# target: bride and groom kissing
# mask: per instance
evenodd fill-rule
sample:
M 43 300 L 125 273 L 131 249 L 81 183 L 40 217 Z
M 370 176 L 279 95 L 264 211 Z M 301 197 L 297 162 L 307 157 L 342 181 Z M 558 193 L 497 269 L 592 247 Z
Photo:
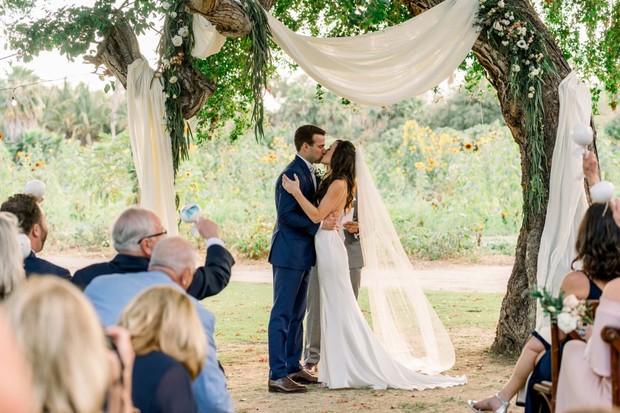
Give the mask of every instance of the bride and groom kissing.
M 466 383 L 466 378 L 421 373 L 419 368 L 399 362 L 386 350 L 365 319 L 358 305 L 350 279 L 347 251 L 337 230 L 341 213 L 350 209 L 356 190 L 356 170 L 368 170 L 360 153 L 350 141 L 337 140 L 326 151 L 324 130 L 314 125 L 305 125 L 297 129 L 294 139 L 297 155 L 277 179 L 275 191 L 277 218 L 271 242 L 269 260 L 273 268 L 274 299 L 268 327 L 269 367 L 268 389 L 272 392 L 294 393 L 308 391 L 306 384 L 320 382 L 329 388 L 422 389 L 451 386 Z M 301 361 L 303 342 L 303 321 L 306 308 L 310 269 L 315 265 L 317 269 L 320 295 L 321 362 L 318 378 L 313 371 L 302 368 Z M 328 172 L 319 183 L 312 164 L 319 162 L 328 166 Z M 369 175 L 363 178 L 364 188 L 373 183 Z M 358 190 L 361 205 L 370 200 Z M 374 226 L 369 222 L 360 221 L 360 228 Z M 387 324 L 393 324 L 398 315 L 390 315 Z M 437 349 L 427 349 L 426 353 L 438 353 Z M 370 245 L 375 237 L 374 233 L 369 237 Z M 423 341 L 435 342 L 423 336 Z M 374 251 L 369 251 L 369 255 L 376 255 Z M 432 329 L 428 335 L 434 336 Z

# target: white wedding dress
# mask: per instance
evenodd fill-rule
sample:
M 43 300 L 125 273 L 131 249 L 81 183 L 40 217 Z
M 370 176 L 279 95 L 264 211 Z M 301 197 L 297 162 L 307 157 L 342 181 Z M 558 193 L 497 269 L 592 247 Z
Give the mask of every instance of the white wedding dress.
M 321 308 L 320 318 L 321 326 L 321 359 L 318 379 L 332 389 L 345 388 L 366 388 L 381 389 L 392 388 L 397 389 L 418 390 L 466 384 L 466 377 L 450 377 L 437 374 L 424 374 L 407 367 L 392 358 L 384 348 L 362 314 L 353 292 L 350 279 L 347 254 L 344 244 L 337 231 L 326 231 L 320 229 L 315 237 L 315 243 L 320 290 Z

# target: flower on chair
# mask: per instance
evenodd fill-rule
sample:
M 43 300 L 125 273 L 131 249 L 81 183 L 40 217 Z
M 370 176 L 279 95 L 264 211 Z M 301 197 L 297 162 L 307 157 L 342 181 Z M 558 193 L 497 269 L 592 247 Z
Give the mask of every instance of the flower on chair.
M 534 290 L 531 295 L 534 298 L 538 298 L 544 313 L 550 316 L 552 320 L 556 320 L 559 329 L 567 334 L 577 329 L 582 329 L 585 324 L 589 325 L 593 322 L 591 314 L 591 309 L 586 300 L 580 300 L 573 294 L 564 297 L 564 293 L 561 291 L 558 297 L 553 297 L 543 286 L 542 290 Z

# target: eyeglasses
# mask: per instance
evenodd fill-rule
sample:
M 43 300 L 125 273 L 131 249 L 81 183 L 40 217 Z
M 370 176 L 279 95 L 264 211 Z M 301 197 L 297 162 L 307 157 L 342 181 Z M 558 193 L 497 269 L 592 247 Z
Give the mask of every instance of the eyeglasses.
M 162 232 L 150 235 L 148 235 L 140 239 L 137 243 L 138 244 L 140 244 L 144 239 L 157 237 L 162 236 L 167 234 L 167 231 L 164 229 Z

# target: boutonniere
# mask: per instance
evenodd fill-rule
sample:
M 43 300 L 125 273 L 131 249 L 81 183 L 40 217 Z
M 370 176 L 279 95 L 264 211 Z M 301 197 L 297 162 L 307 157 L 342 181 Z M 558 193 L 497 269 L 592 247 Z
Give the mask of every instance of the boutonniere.
M 317 179 L 322 179 L 324 176 L 326 172 L 324 165 L 318 165 L 320 166 L 315 166 L 314 171 L 315 175 Z

